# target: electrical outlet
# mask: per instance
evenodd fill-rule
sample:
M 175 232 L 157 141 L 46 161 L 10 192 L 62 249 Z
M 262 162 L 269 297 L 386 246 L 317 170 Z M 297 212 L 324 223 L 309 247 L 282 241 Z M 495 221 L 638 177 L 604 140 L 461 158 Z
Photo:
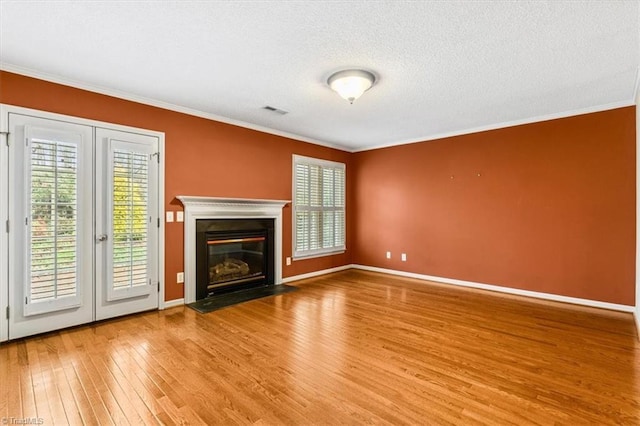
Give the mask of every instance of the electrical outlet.
M 184 212 L 182 211 L 177 211 L 176 214 L 176 221 L 179 222 L 184 222 Z
M 402 253 L 401 256 L 401 261 L 406 262 L 407 258 L 407 257 L 406 253 Z
M 177 275 L 177 283 L 184 283 L 184 272 L 178 272 Z
M 391 259 L 391 252 L 389 251 L 386 252 L 386 257 L 387 259 Z
M 174 216 L 173 211 L 167 211 L 166 214 L 166 222 L 174 222 Z
M 286 265 L 289 266 L 291 265 L 291 257 L 286 257 Z

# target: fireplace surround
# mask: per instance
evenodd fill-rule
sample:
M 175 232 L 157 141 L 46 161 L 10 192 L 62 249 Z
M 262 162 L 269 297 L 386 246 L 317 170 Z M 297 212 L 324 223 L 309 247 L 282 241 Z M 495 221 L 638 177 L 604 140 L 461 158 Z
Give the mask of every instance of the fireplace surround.
M 273 219 L 273 284 L 277 285 L 282 283 L 282 211 L 284 206 L 291 202 L 286 200 L 245 199 L 235 198 L 204 197 L 180 195 L 176 197 L 184 206 L 184 291 L 184 297 L 185 303 L 191 303 L 197 301 L 197 274 L 196 270 L 197 220 L 214 220 L 221 219 L 232 220 L 255 219 Z M 238 263 L 238 268 L 242 270 L 242 265 Z

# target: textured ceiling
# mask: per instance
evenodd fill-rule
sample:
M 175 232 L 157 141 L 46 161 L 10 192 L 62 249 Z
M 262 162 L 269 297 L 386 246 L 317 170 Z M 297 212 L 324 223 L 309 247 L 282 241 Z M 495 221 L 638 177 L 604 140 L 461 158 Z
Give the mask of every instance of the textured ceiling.
M 72 1 L 0 1 L 0 68 L 94 89 L 304 140 L 355 150 L 421 140 L 578 112 L 633 104 L 639 57 L 639 1 L 274 1 Z M 377 74 L 378 83 L 351 106 L 328 88 L 326 81 L 331 72 L 351 67 L 363 67 Z M 264 110 L 265 104 L 290 112 L 286 116 Z

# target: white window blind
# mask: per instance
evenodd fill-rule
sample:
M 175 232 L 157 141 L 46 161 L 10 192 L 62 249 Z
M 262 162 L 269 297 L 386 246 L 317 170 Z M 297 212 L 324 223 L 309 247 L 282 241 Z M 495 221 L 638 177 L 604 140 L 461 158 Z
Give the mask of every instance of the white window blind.
M 294 237 L 294 257 L 313 256 L 345 251 L 345 164 L 312 158 L 294 155 L 293 159 L 294 219 L 293 233 Z
M 79 204 L 79 145 L 82 141 L 82 137 L 76 133 L 51 130 L 25 126 L 26 146 L 25 165 L 27 188 L 26 248 L 27 252 L 24 315 L 31 315 L 79 306 L 81 293 L 78 282 L 80 261 L 78 208 Z
M 149 155 L 143 152 L 138 152 L 119 149 L 113 149 L 113 190 L 112 194 L 113 218 L 113 243 L 112 248 L 113 264 L 112 268 L 113 290 L 119 290 L 148 284 L 148 254 L 147 250 L 149 217 L 148 210 L 148 189 L 149 172 L 148 167 Z
M 31 155 L 31 224 L 30 228 L 31 246 L 31 263 L 30 267 L 31 283 L 30 301 L 35 302 L 45 299 L 61 297 L 67 295 L 76 295 L 76 268 L 77 232 L 76 225 L 77 151 L 76 146 L 55 141 L 32 140 Z

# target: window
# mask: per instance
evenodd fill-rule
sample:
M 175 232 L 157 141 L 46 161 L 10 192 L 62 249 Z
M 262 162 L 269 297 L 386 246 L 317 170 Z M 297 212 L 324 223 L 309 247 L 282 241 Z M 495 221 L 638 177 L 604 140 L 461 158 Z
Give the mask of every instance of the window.
M 107 208 L 107 217 L 111 219 L 110 228 L 110 238 L 107 242 L 107 261 L 110 266 L 106 279 L 107 291 L 106 300 L 110 302 L 149 294 L 152 277 L 152 265 L 154 240 L 152 230 L 153 192 L 154 173 L 152 165 L 157 163 L 153 156 L 155 149 L 153 144 L 146 143 L 144 139 L 126 141 L 108 137 L 109 168 L 108 187 L 107 195 L 110 199 Z M 129 137 L 130 136 L 113 134 L 117 136 Z
M 294 258 L 301 258 L 345 251 L 345 164 L 295 155 L 293 155 L 293 204 L 294 214 L 293 218 Z
M 134 286 L 147 284 L 147 270 L 148 198 L 148 181 L 149 177 L 148 168 L 149 154 L 117 148 L 113 150 L 112 190 L 113 240 L 112 250 L 113 262 L 112 269 L 114 289 L 128 288 Z
M 75 145 L 62 142 L 37 139 L 32 139 L 31 159 L 31 185 L 30 214 L 31 260 L 30 264 L 31 288 L 30 301 L 35 302 L 46 299 L 63 297 L 67 295 L 76 295 L 76 273 L 77 240 L 76 217 L 76 199 L 77 179 L 76 166 L 77 158 Z
M 58 131 L 25 126 L 26 146 L 28 154 L 26 158 L 26 179 L 28 186 L 27 208 L 29 213 L 25 222 L 27 234 L 27 275 L 25 296 L 25 315 L 33 315 L 46 311 L 64 309 L 79 305 L 80 299 L 78 284 L 79 249 L 78 240 L 78 177 L 79 145 L 82 140 L 81 135 L 70 132 Z

